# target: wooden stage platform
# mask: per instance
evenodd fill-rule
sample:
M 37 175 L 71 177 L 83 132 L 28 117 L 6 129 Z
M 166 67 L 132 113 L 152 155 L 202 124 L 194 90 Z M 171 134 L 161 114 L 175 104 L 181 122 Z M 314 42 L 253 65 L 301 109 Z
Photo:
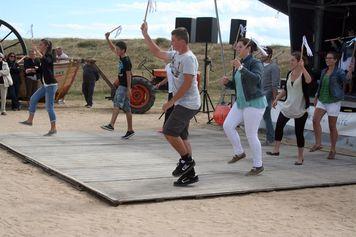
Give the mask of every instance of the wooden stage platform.
M 281 155 L 277 158 L 264 155 L 264 162 L 265 170 L 260 176 L 252 177 L 247 177 L 243 175 L 251 168 L 252 164 L 246 138 L 241 138 L 248 157 L 234 164 L 227 164 L 227 160 L 231 159 L 232 149 L 227 139 L 222 131 L 206 129 L 197 129 L 191 131 L 191 140 L 195 159 L 197 164 L 196 169 L 200 179 L 199 183 L 186 187 L 173 187 L 173 181 L 177 180 L 170 175 L 178 160 L 178 156 L 167 143 L 162 134 L 151 131 L 139 131 L 131 140 L 121 140 L 116 132 L 87 133 L 83 132 L 62 132 L 52 137 L 45 137 L 38 133 L 24 133 L 0 134 L 0 143 L 2 148 L 7 149 L 23 159 L 71 183 L 77 188 L 87 191 L 107 201 L 112 205 L 136 202 L 208 197 L 251 193 L 265 191 L 297 189 L 309 187 L 319 187 L 350 184 L 356 184 L 356 157 L 337 155 L 337 160 L 326 160 L 327 152 L 320 151 L 313 153 L 305 152 L 305 164 L 301 166 L 294 166 L 297 148 L 293 146 L 282 145 Z M 273 148 L 264 146 L 263 154 Z

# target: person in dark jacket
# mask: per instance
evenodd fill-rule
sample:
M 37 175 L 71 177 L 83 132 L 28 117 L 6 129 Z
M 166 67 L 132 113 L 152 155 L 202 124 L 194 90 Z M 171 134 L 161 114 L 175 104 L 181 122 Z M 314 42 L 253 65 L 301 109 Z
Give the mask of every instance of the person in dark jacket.
M 83 75 L 82 92 L 85 98 L 87 104 L 84 107 L 91 108 L 93 104 L 93 97 L 95 85 L 96 82 L 99 78 L 99 73 L 97 68 L 95 65 L 95 60 L 91 59 L 88 59 L 85 63 L 83 67 Z
M 341 105 L 341 101 L 344 97 L 344 92 L 343 87 L 346 80 L 346 76 L 345 71 L 337 67 L 337 63 L 338 59 L 336 52 L 328 52 L 325 58 L 327 68 L 322 71 L 319 84 L 315 98 L 315 109 L 313 119 L 313 126 L 315 137 L 315 145 L 309 150 L 312 152 L 322 149 L 321 138 L 322 129 L 320 123 L 322 118 L 326 113 L 328 116 L 328 120 L 330 132 L 330 142 L 331 144 L 329 153 L 327 157 L 329 159 L 334 159 L 336 154 L 336 144 L 338 136 L 338 132 L 336 126 L 338 116 L 340 111 Z
M 293 52 L 290 58 L 290 70 L 287 75 L 286 81 L 282 86 L 282 91 L 277 96 L 271 105 L 275 108 L 278 101 L 284 97 L 286 97 L 285 102 L 281 104 L 281 110 L 277 120 L 275 132 L 275 144 L 272 152 L 267 152 L 268 155 L 275 156 L 279 156 L 279 153 L 281 142 L 283 135 L 283 130 L 285 126 L 290 119 L 294 119 L 295 128 L 295 132 L 297 140 L 298 152 L 297 161 L 293 164 L 298 165 L 302 165 L 304 161 L 304 144 L 305 146 L 304 132 L 305 124 L 309 115 L 307 111 L 310 103 L 309 98 L 309 90 L 308 85 L 312 82 L 312 78 L 304 66 L 304 61 L 301 56 L 301 52 Z
M 29 57 L 27 57 L 24 61 L 24 72 L 25 76 L 26 92 L 26 96 L 29 101 L 30 97 L 34 94 L 38 87 L 38 82 L 40 78 L 40 72 L 39 74 L 40 66 L 40 61 L 36 56 L 35 52 L 33 49 L 29 50 Z
M 273 52 L 272 48 L 267 46 L 265 49 L 267 54 L 266 56 L 262 56 L 261 60 L 263 63 L 264 67 L 262 79 L 262 87 L 267 100 L 268 105 L 266 108 L 263 118 L 265 123 L 266 129 L 266 142 L 262 145 L 268 146 L 274 143 L 275 136 L 274 135 L 275 131 L 272 122 L 271 114 L 272 104 L 278 93 L 278 89 L 280 82 L 280 69 L 278 65 L 272 59 Z
M 221 82 L 226 86 L 236 90 L 237 98 L 225 120 L 223 126 L 225 132 L 233 147 L 234 157 L 227 163 L 234 163 L 239 160 L 246 157 L 246 155 L 241 145 L 240 138 L 235 128 L 241 123 L 244 122 L 247 139 L 252 152 L 253 160 L 253 168 L 245 175 L 257 175 L 263 171 L 264 169 L 262 161 L 262 150 L 260 141 L 258 137 L 258 129 L 267 105 L 267 101 L 264 95 L 261 82 L 263 71 L 263 66 L 262 62 L 254 58 L 252 54 L 257 48 L 254 42 L 245 38 L 240 38 L 234 47 L 240 59 L 234 59 L 232 62 L 233 66 L 237 69 L 234 73 L 234 78 L 231 82 L 225 75 Z
M 29 116 L 27 120 L 20 123 L 32 126 L 35 113 L 37 105 L 39 100 L 45 97 L 45 106 L 49 116 L 51 126 L 49 132 L 44 135 L 47 136 L 51 136 L 57 133 L 56 124 L 56 115 L 54 109 L 54 104 L 55 94 L 57 90 L 58 86 L 57 82 L 54 76 L 54 67 L 55 57 L 52 51 L 52 42 L 46 39 L 42 39 L 40 42 L 38 48 L 40 49 L 34 48 L 40 57 L 40 63 L 41 61 L 40 69 L 42 86 L 31 96 L 29 110 Z
M 20 67 L 16 60 L 16 56 L 15 53 L 12 52 L 8 54 L 7 58 L 7 62 L 10 69 L 10 73 L 13 81 L 13 85 L 8 88 L 8 89 L 12 103 L 11 102 L 12 110 L 20 110 L 20 105 L 18 95 L 19 95 L 20 79 Z

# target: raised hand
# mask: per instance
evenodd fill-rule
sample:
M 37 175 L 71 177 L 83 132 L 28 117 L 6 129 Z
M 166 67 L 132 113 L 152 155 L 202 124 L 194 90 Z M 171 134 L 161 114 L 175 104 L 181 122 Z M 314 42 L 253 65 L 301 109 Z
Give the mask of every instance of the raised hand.
M 226 85 L 229 81 L 228 77 L 224 76 L 219 80 L 219 81 L 221 85 Z
M 238 59 L 233 59 L 235 60 L 231 60 L 231 64 L 236 68 L 238 68 L 242 65 L 240 60 Z
M 304 60 L 301 58 L 298 63 L 298 64 L 302 70 L 303 68 L 304 70 Z
M 142 33 L 143 34 L 147 34 L 148 30 L 148 27 L 147 22 L 143 22 L 140 28 Z

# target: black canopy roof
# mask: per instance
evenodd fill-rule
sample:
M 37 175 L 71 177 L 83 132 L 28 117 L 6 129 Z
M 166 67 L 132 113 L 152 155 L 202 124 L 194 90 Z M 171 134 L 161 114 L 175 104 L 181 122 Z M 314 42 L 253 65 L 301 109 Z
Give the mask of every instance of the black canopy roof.
M 290 36 L 291 50 L 300 50 L 302 41 L 302 35 L 306 36 L 310 45 L 315 53 L 311 64 L 315 70 L 319 70 L 323 66 L 321 59 L 330 47 L 330 43 L 325 42 L 325 39 L 334 38 L 346 35 L 347 29 L 351 28 L 355 30 L 356 26 L 356 0 L 258 0 L 261 2 L 289 16 Z

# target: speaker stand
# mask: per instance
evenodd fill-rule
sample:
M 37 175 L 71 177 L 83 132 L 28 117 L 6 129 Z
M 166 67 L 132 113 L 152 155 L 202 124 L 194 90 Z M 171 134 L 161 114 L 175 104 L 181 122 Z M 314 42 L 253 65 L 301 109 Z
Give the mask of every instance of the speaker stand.
M 213 110 L 215 110 L 211 99 L 207 89 L 207 74 L 208 66 L 210 66 L 211 62 L 207 55 L 208 48 L 208 44 L 206 41 L 205 46 L 205 50 L 204 67 L 203 86 L 203 88 L 201 92 L 200 91 L 200 95 L 202 95 L 202 103 L 201 112 L 209 114 L 208 115 L 208 120 L 207 124 L 211 124 L 211 121 L 214 119 L 210 117 L 210 113 L 215 111 Z

